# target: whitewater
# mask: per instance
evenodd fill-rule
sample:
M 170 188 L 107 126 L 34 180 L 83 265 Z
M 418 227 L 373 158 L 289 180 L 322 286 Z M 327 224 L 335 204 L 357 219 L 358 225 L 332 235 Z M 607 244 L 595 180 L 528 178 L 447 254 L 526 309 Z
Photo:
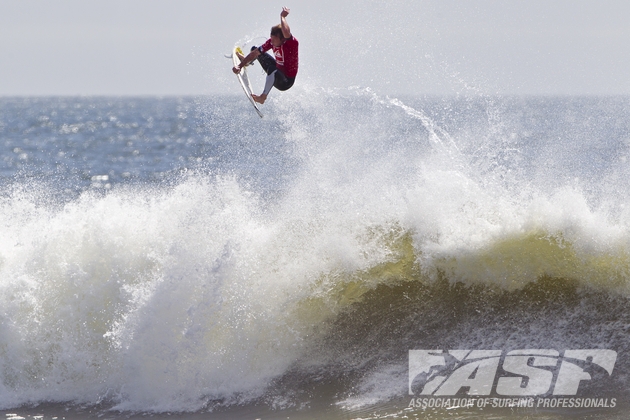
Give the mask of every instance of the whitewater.
M 579 398 L 616 399 L 616 406 L 592 412 L 605 418 L 620 415 L 630 402 L 628 387 L 630 309 L 630 179 L 627 161 L 630 150 L 630 97 L 390 97 L 364 88 L 334 89 L 298 87 L 267 102 L 261 121 L 242 96 L 162 98 L 0 98 L 0 227 L 0 408 L 7 413 L 89 409 L 110 417 L 120 414 L 222 415 L 233 418 L 375 418 L 427 415 L 424 409 L 409 408 L 409 351 L 414 349 L 509 350 L 520 349 L 613 349 L 618 355 L 613 372 L 581 382 Z M 470 418 L 465 407 L 457 413 L 435 411 L 434 416 Z M 476 411 L 475 416 L 503 416 L 502 411 Z M 550 414 L 575 415 L 576 410 L 558 408 Z

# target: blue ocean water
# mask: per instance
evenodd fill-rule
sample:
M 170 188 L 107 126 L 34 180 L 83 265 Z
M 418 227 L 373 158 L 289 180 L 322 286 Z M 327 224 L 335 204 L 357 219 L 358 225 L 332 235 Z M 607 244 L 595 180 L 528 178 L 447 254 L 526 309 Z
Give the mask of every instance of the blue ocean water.
M 233 101 L 227 100 L 229 106 L 213 113 L 220 105 L 193 98 L 13 98 L 3 99 L 2 141 L 8 153 L 3 156 L 1 173 L 5 182 L 23 177 L 45 181 L 53 178 L 58 185 L 57 189 L 80 193 L 89 189 L 110 188 L 115 185 L 158 183 L 172 180 L 181 170 L 196 169 L 208 169 L 227 173 L 238 172 L 252 180 L 272 176 L 279 171 L 269 167 L 283 164 L 283 154 L 275 148 L 283 144 L 271 145 L 277 138 L 272 138 L 264 147 L 251 140 L 253 130 L 240 125 L 247 113 L 235 117 Z
M 614 349 L 619 355 L 612 376 L 583 388 L 586 395 L 616 397 L 620 407 L 630 402 L 627 390 L 630 263 L 630 190 L 627 161 L 630 149 L 630 97 L 387 97 L 363 88 L 342 90 L 300 90 L 271 98 L 260 120 L 242 96 L 184 98 L 1 98 L 0 121 L 0 407 L 7 410 L 29 405 L 56 403 L 147 413 L 220 411 L 245 406 L 271 410 L 299 409 L 307 418 L 363 416 L 374 406 L 407 407 L 409 349 Z

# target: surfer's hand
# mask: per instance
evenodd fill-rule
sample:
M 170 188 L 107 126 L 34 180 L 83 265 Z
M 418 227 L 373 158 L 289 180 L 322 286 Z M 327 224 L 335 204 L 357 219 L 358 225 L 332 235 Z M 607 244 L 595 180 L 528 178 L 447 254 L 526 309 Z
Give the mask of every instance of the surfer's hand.
M 286 7 L 283 7 L 283 9 L 281 13 L 281 17 L 285 17 L 289 15 L 290 11 L 291 10 Z
M 241 69 L 241 68 L 240 64 L 239 66 L 232 67 L 234 68 L 232 69 L 235 74 L 236 74 L 240 73 Z

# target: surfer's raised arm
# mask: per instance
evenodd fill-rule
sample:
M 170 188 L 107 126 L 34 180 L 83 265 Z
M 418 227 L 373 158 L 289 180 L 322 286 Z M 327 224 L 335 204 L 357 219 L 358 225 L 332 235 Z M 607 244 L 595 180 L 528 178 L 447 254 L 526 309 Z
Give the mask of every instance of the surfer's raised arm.
M 291 33 L 290 28 L 287 22 L 286 21 L 286 16 L 288 16 L 291 10 L 286 7 L 283 7 L 283 9 L 280 15 L 281 17 L 281 27 L 284 38 L 288 39 L 292 37 Z

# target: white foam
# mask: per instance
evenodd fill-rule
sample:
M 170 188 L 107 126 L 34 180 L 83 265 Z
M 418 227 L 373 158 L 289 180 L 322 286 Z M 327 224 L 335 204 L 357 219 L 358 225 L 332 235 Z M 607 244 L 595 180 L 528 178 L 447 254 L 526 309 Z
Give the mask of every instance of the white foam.
M 234 178 L 191 174 L 170 187 L 117 188 L 104 195 L 87 193 L 68 205 L 46 204 L 47 191 L 24 184 L 0 202 L 0 356 L 0 407 L 47 401 L 95 402 L 113 399 L 119 409 L 153 411 L 198 410 L 211 400 L 224 399 L 228 404 L 250 400 L 263 394 L 270 381 L 288 371 L 324 319 L 335 314 L 334 290 L 335 284 L 396 257 L 390 248 L 397 236 L 411 232 L 418 263 L 428 278 L 443 269 L 453 281 L 492 282 L 509 287 L 513 279 L 506 277 L 514 262 L 508 258 L 487 265 L 484 251 L 502 241 L 540 231 L 570 242 L 580 256 L 622 255 L 628 248 L 628 217 L 611 218 L 605 207 L 594 207 L 579 188 L 565 187 L 548 190 L 518 176 L 500 183 L 507 170 L 497 174 L 483 169 L 453 144 L 459 140 L 426 121 L 427 115 L 401 102 L 375 99 L 371 92 L 353 91 L 338 96 L 299 89 L 283 103 L 270 102 L 301 165 L 276 202 L 263 202 Z M 380 400 L 399 390 L 389 381 L 392 391 L 376 385 L 383 377 L 400 378 L 401 370 L 396 366 L 368 374 L 354 402 Z M 522 258 L 519 285 L 536 279 L 541 262 Z M 299 308 L 311 299 L 322 299 L 331 311 L 300 318 Z M 562 276 L 562 267 L 551 264 L 543 269 Z M 614 282 L 628 280 L 621 275 Z

